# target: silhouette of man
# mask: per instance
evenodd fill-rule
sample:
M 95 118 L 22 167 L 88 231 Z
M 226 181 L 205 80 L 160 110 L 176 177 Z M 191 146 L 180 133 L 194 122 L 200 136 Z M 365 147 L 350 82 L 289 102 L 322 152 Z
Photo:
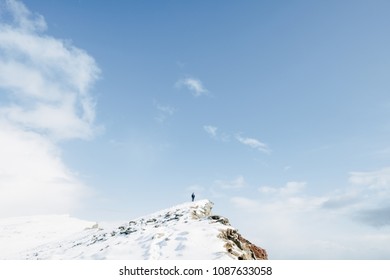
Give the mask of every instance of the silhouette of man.
M 194 202 L 195 196 L 195 194 L 193 192 L 191 196 L 192 198 L 192 202 Z

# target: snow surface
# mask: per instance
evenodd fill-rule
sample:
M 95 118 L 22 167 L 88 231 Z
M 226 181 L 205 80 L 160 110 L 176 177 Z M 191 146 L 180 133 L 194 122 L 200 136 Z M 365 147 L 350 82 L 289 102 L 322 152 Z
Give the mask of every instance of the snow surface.
M 209 218 L 213 204 L 207 199 L 194 202 L 181 204 L 128 222 L 112 226 L 79 220 L 68 216 L 40 216 L 4 219 L 0 220 L 0 259 L 131 259 L 135 260 L 186 259 L 212 260 L 219 259 L 233 260 L 224 247 L 224 241 L 218 237 L 221 231 L 231 227 L 214 221 Z
M 0 259 L 19 259 L 18 253 L 38 246 L 46 243 L 53 242 L 63 239 L 71 235 L 82 231 L 88 228 L 92 228 L 95 223 L 81 220 L 64 215 L 49 215 L 45 216 L 40 216 L 18 217 L 0 219 Z

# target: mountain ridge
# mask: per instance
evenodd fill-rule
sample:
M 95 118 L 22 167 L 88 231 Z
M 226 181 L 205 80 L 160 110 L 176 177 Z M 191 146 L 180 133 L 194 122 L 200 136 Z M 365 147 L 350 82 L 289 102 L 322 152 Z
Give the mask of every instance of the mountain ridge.
M 132 259 L 136 260 L 185 259 L 231 260 L 235 259 L 252 260 L 268 259 L 267 251 L 253 244 L 243 237 L 235 228 L 231 226 L 228 219 L 212 213 L 213 203 L 206 199 L 181 204 L 113 226 L 104 226 L 94 223 L 86 222 L 82 230 L 78 228 L 74 233 L 44 242 L 34 247 L 30 247 L 13 254 L 12 258 L 21 259 Z M 50 235 L 47 231 L 44 235 Z

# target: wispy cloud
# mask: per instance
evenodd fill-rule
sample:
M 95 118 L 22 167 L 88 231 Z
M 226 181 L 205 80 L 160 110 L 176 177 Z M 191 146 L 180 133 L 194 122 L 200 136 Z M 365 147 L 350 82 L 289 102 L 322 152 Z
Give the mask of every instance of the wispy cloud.
M 202 81 L 198 79 L 189 77 L 182 79 L 178 80 L 175 84 L 175 87 L 180 88 L 185 88 L 191 92 L 195 97 L 199 97 L 208 93 L 208 91 L 203 85 Z
M 242 137 L 239 133 L 235 135 L 235 139 L 242 144 L 250 147 L 251 148 L 268 154 L 271 153 L 271 149 L 268 146 L 268 145 L 255 138 L 250 138 Z M 231 138 L 231 135 L 225 132 L 221 131 L 220 131 L 218 127 L 213 125 L 204 125 L 203 128 L 206 133 L 212 138 L 215 140 L 217 140 L 225 142 L 229 142 Z
M 205 131 L 212 139 L 225 142 L 228 142 L 230 138 L 229 134 L 225 133 L 226 132 L 219 131 L 218 127 L 211 125 L 204 125 L 203 128 Z
M 163 105 L 154 100 L 153 102 L 156 109 L 157 109 L 158 113 L 155 119 L 157 122 L 162 123 L 166 121 L 168 117 L 172 116 L 175 112 L 177 110 L 173 107 L 168 105 Z
M 76 205 L 86 188 L 61 160 L 61 152 L 56 142 L 67 139 L 90 139 L 99 130 L 95 123 L 95 102 L 90 90 L 99 75 L 100 71 L 93 58 L 84 51 L 67 42 L 51 37 L 44 33 L 47 27 L 43 16 L 31 12 L 22 2 L 14 0 L 2 1 L 2 6 L 9 18 L 0 18 L 0 93 L 9 96 L 9 102 L 3 102 L 0 106 L 0 191 L 0 215 L 32 214 L 37 213 L 68 212 Z
M 249 138 L 243 137 L 239 134 L 238 135 L 237 133 L 236 138 L 239 142 L 252 148 L 267 154 L 271 153 L 271 149 L 264 143 L 257 139 L 253 138 Z
M 13 26 L 18 27 L 22 30 L 31 31 L 42 31 L 46 30 L 47 26 L 45 21 L 42 15 L 33 13 L 22 3 L 18 1 L 14 0 L 5 0 L 6 8 L 10 13 L 11 18 L 12 16 L 13 22 Z
M 207 133 L 208 134 L 213 138 L 216 138 L 217 136 L 217 132 L 218 128 L 214 126 L 208 125 L 203 126 L 204 129 Z
M 350 172 L 350 174 L 349 181 L 354 184 L 361 185 L 367 185 L 371 187 L 378 188 L 385 187 L 390 188 L 390 167 L 387 167 L 382 169 L 374 171 L 364 172 Z

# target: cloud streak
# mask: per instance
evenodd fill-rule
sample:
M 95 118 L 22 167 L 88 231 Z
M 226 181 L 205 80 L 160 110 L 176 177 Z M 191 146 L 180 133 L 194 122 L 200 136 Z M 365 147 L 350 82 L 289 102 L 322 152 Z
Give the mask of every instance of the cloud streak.
M 155 118 L 156 121 L 160 123 L 164 123 L 166 121 L 168 117 L 173 116 L 176 110 L 175 108 L 168 105 L 164 105 L 160 104 L 155 100 L 154 101 L 154 105 L 158 112 L 158 114 Z
M 211 135 L 209 136 L 215 139 L 217 136 L 217 132 L 218 128 L 214 126 L 208 125 L 206 125 L 202 127 L 204 128 L 204 129 L 208 135 Z
M 255 149 L 259 151 L 267 154 L 271 153 L 271 149 L 264 143 L 259 140 L 254 138 L 250 138 L 242 137 L 240 134 L 236 135 L 236 138 L 240 143 L 250 147 L 250 148 Z
M 218 127 L 211 125 L 204 125 L 203 128 L 206 133 L 213 139 L 219 141 L 225 142 L 229 142 L 230 140 L 230 135 L 224 132 L 219 130 Z
M 350 172 L 350 176 L 349 181 L 354 184 L 359 185 L 367 185 L 373 188 L 389 188 L 390 186 L 390 167 L 387 167 L 382 169 L 374 171 L 366 172 Z
M 21 2 L 14 0 L 1 1 L 10 19 L 0 18 L 0 94 L 6 97 L 0 107 L 0 193 L 0 214 L 5 215 L 19 215 L 68 212 L 75 208 L 87 191 L 86 187 L 68 167 L 63 163 L 58 142 L 71 139 L 91 139 L 100 130 L 95 124 L 95 101 L 91 93 L 92 86 L 98 78 L 100 71 L 93 58 L 84 51 L 71 44 L 45 34 L 47 26 L 43 16 L 33 13 Z
M 208 91 L 203 85 L 202 81 L 198 79 L 194 78 L 183 78 L 185 79 L 181 79 L 176 82 L 175 87 L 180 88 L 178 89 L 185 88 L 191 92 L 193 96 L 198 97 L 205 95 L 209 92 Z

